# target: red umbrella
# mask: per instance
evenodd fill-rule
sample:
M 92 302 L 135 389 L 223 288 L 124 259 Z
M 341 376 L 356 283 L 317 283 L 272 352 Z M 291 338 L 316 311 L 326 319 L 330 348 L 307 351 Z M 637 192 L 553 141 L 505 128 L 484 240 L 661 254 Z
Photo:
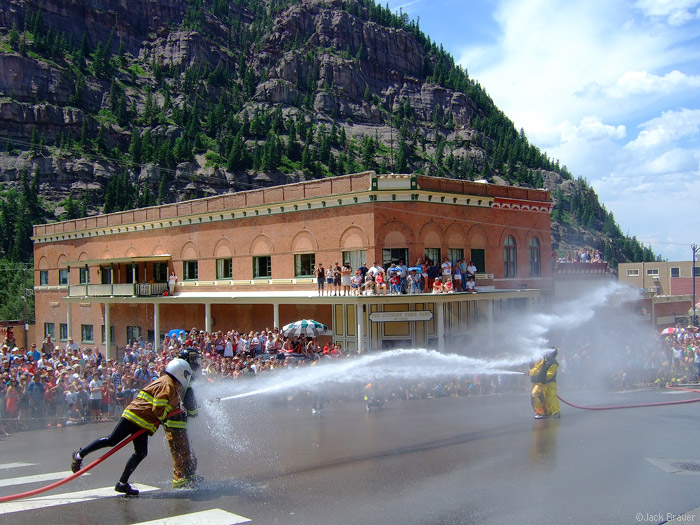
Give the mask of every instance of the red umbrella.
M 678 330 L 674 327 L 669 327 L 662 330 L 660 335 L 666 335 L 675 333 Z

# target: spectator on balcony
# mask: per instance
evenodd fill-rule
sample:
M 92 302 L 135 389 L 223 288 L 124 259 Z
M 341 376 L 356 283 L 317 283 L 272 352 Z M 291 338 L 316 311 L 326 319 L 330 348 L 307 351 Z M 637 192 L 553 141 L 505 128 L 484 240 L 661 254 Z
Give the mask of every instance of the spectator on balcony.
M 470 259 L 469 263 L 466 268 L 466 276 L 467 280 L 471 277 L 475 278 L 477 271 L 478 271 L 476 266 L 474 264 Z
M 476 292 L 476 286 L 475 279 L 472 275 L 468 280 L 465 286 L 465 291 L 472 293 L 472 292 Z
M 177 279 L 176 272 L 172 271 L 168 279 L 168 285 L 169 295 L 173 295 Z
M 443 285 L 448 281 L 452 281 L 452 265 L 450 262 L 448 257 L 444 257 L 443 262 L 441 266 L 441 270 L 442 280 Z
M 325 278 L 326 272 L 324 268 L 322 263 L 318 263 L 313 273 L 317 280 L 318 296 L 322 296 L 324 291 L 325 285 Z
M 349 262 L 345 261 L 341 270 L 342 285 L 343 295 L 347 296 L 351 294 L 351 286 L 352 268 Z
M 455 292 L 462 292 L 462 270 L 461 265 L 462 261 L 461 259 L 456 262 L 454 267 L 454 271 L 453 282 Z

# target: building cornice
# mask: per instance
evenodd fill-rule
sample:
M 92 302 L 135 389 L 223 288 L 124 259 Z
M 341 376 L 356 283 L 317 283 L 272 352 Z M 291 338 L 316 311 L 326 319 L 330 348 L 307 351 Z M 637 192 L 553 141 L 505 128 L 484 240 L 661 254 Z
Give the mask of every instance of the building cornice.
M 107 224 L 116 214 L 99 216 L 35 227 L 35 232 L 42 227 L 53 230 L 48 233 L 33 235 L 32 240 L 37 244 L 79 240 L 113 235 L 130 234 L 227 221 L 235 221 L 308 211 L 380 203 L 401 203 L 414 202 L 469 207 L 506 209 L 550 213 L 552 206 L 551 202 L 541 202 L 524 199 L 509 198 L 473 193 L 469 194 L 421 189 L 415 175 L 371 175 L 368 189 L 328 195 L 303 198 L 286 201 L 234 207 L 228 209 L 208 210 L 197 213 L 185 213 L 181 215 L 148 219 L 148 216 L 167 209 L 172 210 L 173 205 L 130 211 L 132 216 L 145 215 L 147 220 L 138 220 L 117 224 Z M 98 226 L 79 227 L 79 223 L 101 222 L 106 224 Z M 209 199 L 200 199 L 192 202 L 191 208 L 196 208 L 195 204 L 205 204 Z

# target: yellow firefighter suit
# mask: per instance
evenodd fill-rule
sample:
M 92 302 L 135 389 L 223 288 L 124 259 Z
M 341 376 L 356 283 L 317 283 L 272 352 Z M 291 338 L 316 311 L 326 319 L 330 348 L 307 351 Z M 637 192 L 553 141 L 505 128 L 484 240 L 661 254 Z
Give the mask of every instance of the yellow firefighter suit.
M 545 358 L 542 358 L 534 364 L 528 373 L 533 384 L 531 396 L 531 403 L 537 418 L 545 417 L 546 415 L 544 391 L 544 385 L 546 378 Z
M 560 417 L 560 406 L 557 391 L 557 381 L 558 363 L 556 359 L 556 353 L 553 353 L 548 355 L 545 361 L 546 374 L 544 388 L 544 394 L 546 411 L 546 415 L 552 417 Z
M 164 423 L 164 429 L 173 460 L 173 488 L 182 488 L 192 485 L 195 481 L 195 475 L 197 464 L 197 460 L 190 446 L 187 431 L 187 418 L 197 416 L 197 405 L 192 388 L 188 387 L 183 397 L 183 406 Z

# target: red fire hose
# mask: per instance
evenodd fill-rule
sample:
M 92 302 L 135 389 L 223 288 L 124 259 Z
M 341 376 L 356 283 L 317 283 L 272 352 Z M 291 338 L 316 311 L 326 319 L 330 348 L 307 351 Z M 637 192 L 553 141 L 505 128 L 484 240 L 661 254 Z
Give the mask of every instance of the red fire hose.
M 12 501 L 29 497 L 46 492 L 65 484 L 80 476 L 95 467 L 143 433 L 146 429 L 141 429 L 136 432 L 115 446 L 109 451 L 102 456 L 73 474 L 63 479 L 46 486 L 34 490 L 12 495 L 0 497 L 0 503 Z
M 616 405 L 596 407 L 590 407 L 577 405 L 567 401 L 557 394 L 558 399 L 563 403 L 574 408 L 585 410 L 610 410 L 632 408 L 672 405 L 685 404 L 700 402 L 700 398 L 696 398 L 688 400 L 673 401 L 649 403 L 622 405 Z M 690 389 L 675 387 L 666 387 L 670 389 L 682 390 L 700 393 L 700 390 L 696 389 Z

